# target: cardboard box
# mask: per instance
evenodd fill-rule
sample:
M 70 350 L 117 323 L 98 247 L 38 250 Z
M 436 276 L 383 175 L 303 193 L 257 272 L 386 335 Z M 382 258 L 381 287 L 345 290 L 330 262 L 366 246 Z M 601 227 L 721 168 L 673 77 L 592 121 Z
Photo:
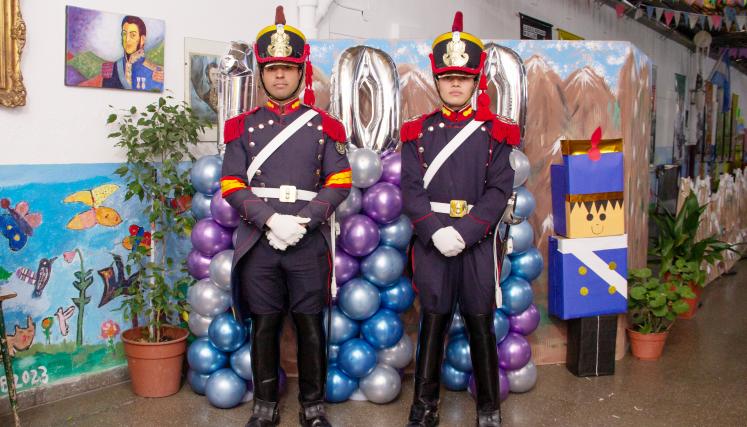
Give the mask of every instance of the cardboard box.
M 609 237 L 570 239 L 554 236 L 549 237 L 548 290 L 548 310 L 550 314 L 564 320 L 601 315 L 624 313 L 627 309 L 627 235 Z
M 623 192 L 585 194 L 564 194 L 560 184 L 553 180 L 551 185 L 552 195 L 553 222 L 555 234 L 570 238 L 603 237 L 608 236 L 621 235 L 625 233 L 624 220 L 624 207 Z
M 567 344 L 566 367 L 573 374 L 580 377 L 610 375 L 614 374 L 615 366 L 617 316 L 613 315 L 572 319 L 567 322 Z
M 621 138 L 611 140 L 601 140 L 597 146 L 600 158 L 596 159 L 589 155 L 589 151 L 592 147 L 590 140 L 561 140 L 561 149 L 563 156 L 563 165 L 551 165 L 551 178 L 554 184 L 557 180 L 564 194 L 584 194 L 622 192 L 624 188 L 624 166 Z

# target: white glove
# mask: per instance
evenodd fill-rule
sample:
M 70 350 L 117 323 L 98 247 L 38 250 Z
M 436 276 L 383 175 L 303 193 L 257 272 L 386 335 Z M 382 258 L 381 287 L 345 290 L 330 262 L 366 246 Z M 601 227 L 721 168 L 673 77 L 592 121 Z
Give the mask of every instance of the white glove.
M 301 217 L 290 215 L 286 215 L 275 213 L 270 217 L 266 223 L 274 235 L 282 241 L 291 246 L 296 244 L 305 234 L 307 229 L 301 225 L 309 222 L 310 218 Z
M 271 247 L 275 249 L 280 251 L 284 251 L 288 248 L 288 244 L 283 241 L 278 237 L 270 230 L 266 231 L 266 236 Z
M 465 249 L 465 244 L 462 237 L 454 227 L 450 226 L 446 227 L 443 227 L 433 233 L 432 238 L 434 245 L 445 257 L 452 257 L 457 255 Z

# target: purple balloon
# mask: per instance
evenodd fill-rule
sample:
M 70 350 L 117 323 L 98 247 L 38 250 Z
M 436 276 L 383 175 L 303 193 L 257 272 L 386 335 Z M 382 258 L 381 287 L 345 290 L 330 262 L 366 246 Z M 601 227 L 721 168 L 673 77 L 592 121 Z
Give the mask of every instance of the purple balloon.
M 380 238 L 380 232 L 377 224 L 370 218 L 361 214 L 355 214 L 344 219 L 341 224 L 341 232 L 339 238 L 340 245 L 348 254 L 358 257 L 362 257 L 371 253 L 378 246 Z
M 398 186 L 400 185 L 401 169 L 401 157 L 400 153 L 392 153 L 382 158 L 382 166 L 383 170 L 381 180 L 382 181 L 388 182 Z
M 212 197 L 210 205 L 210 210 L 213 220 L 224 227 L 233 228 L 237 227 L 240 219 L 238 211 L 231 206 L 229 204 L 222 196 L 221 191 L 217 191 Z
M 198 280 L 203 279 L 209 276 L 209 268 L 211 261 L 211 257 L 204 255 L 197 250 L 194 249 L 190 251 L 187 257 L 187 267 L 189 274 L 193 277 Z
M 380 182 L 370 187 L 364 194 L 362 206 L 364 213 L 380 224 L 387 224 L 399 219 L 402 209 L 402 197 L 400 189 L 395 185 L 388 182 Z
M 360 265 L 357 259 L 343 251 L 335 251 L 335 272 L 336 282 L 341 284 L 346 282 L 354 277 L 358 274 Z
M 510 331 L 518 333 L 526 336 L 532 333 L 537 327 L 540 321 L 540 314 L 535 305 L 531 304 L 526 310 L 518 314 L 509 316 Z
M 500 401 L 504 401 L 508 398 L 510 385 L 507 375 L 504 370 L 499 368 L 499 395 Z M 475 381 L 474 374 L 471 374 L 470 376 L 468 388 L 473 398 L 476 398 L 476 385 Z
M 531 358 L 531 348 L 529 344 L 523 336 L 514 332 L 510 332 L 498 346 L 499 364 L 501 368 L 511 370 L 519 369 L 528 363 Z
M 197 222 L 194 227 L 191 234 L 191 240 L 193 247 L 204 255 L 208 256 L 212 256 L 221 251 L 230 248 L 232 243 L 232 230 L 223 227 L 210 218 L 206 218 Z

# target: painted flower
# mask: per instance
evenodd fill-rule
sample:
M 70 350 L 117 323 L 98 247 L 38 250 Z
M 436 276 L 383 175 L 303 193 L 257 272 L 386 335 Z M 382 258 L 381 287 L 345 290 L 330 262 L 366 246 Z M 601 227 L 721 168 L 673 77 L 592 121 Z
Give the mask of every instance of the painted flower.
M 115 322 L 111 320 L 106 320 L 108 321 L 103 322 L 101 326 L 101 337 L 105 339 L 110 339 L 114 337 L 119 334 L 120 330 L 120 326 Z
M 71 250 L 73 251 L 67 251 L 63 253 L 63 257 L 64 259 L 67 263 L 71 263 L 74 260 L 75 256 L 75 250 Z
M 52 327 L 53 323 L 53 317 L 47 317 L 42 320 L 42 327 L 43 329 L 48 330 Z

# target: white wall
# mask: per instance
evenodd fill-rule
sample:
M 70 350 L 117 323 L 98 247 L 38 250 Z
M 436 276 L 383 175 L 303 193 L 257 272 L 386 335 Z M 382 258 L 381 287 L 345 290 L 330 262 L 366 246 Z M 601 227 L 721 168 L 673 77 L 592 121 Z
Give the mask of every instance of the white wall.
M 459 9 L 464 12 L 465 30 L 484 38 L 514 39 L 519 37 L 518 13 L 522 12 L 589 39 L 630 40 L 650 56 L 657 65 L 657 145 L 671 145 L 674 120 L 668 117 L 674 94 L 674 73 L 687 74 L 689 87 L 694 83 L 694 56 L 684 47 L 629 19 L 618 19 L 613 9 L 587 0 L 467 0 L 457 2 L 445 0 L 335 0 L 319 27 L 318 38 L 431 38 L 450 29 L 453 12 Z M 68 87 L 64 85 L 65 21 L 65 2 L 45 2 L 22 0 L 22 13 L 27 26 L 27 41 L 22 58 L 22 70 L 28 93 L 27 106 L 15 109 L 0 109 L 0 142 L 3 148 L 0 164 L 79 163 L 118 162 L 123 158 L 106 137 L 109 131 L 104 124 L 109 111 L 107 105 L 123 108 L 151 103 L 159 95 L 129 91 Z M 298 23 L 297 0 L 271 1 L 221 0 L 208 3 L 176 0 L 133 0 L 103 3 L 95 0 L 73 0 L 70 5 L 166 20 L 165 87 L 181 100 L 184 92 L 184 37 L 218 40 L 252 40 L 259 28 L 272 22 L 275 4 L 284 4 L 289 25 Z M 745 95 L 747 80 L 745 76 L 733 71 L 732 91 Z M 742 109 L 747 103 L 747 95 L 741 96 Z

